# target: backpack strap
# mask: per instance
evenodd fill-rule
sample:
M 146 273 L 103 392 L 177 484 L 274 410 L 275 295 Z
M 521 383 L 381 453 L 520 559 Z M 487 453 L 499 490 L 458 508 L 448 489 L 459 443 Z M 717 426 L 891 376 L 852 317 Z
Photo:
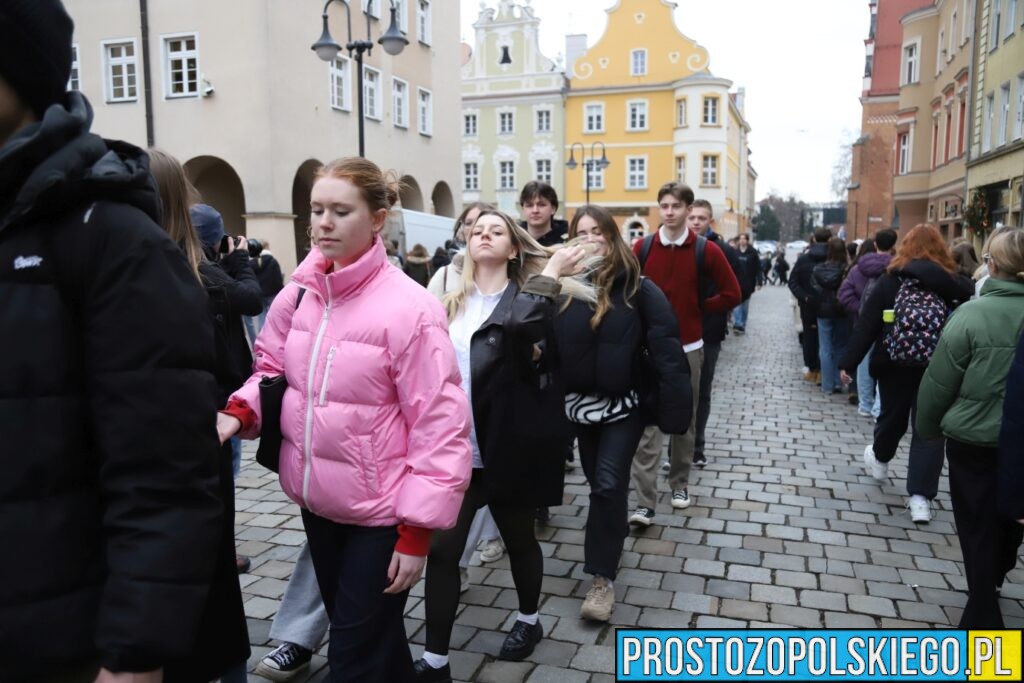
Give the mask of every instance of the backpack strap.
M 703 310 L 705 299 L 709 298 L 708 285 L 706 276 L 705 259 L 707 240 L 704 236 L 696 235 L 695 254 L 698 283 L 698 299 L 699 307 Z
M 297 310 L 306 291 L 306 288 L 300 286 L 296 298 L 295 306 L 295 310 Z
M 642 243 L 639 256 L 639 260 L 642 272 L 648 259 L 656 234 L 655 232 L 645 237 Z

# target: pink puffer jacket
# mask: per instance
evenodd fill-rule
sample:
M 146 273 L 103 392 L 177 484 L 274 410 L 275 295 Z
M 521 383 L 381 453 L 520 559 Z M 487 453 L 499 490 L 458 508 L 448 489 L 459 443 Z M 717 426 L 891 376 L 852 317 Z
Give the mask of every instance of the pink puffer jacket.
M 389 263 L 379 237 L 371 249 L 352 265 L 328 275 L 329 260 L 314 248 L 275 299 L 255 345 L 254 374 L 233 396 L 257 413 L 256 425 L 240 434 L 244 438 L 256 438 L 260 429 L 258 384 L 262 376 L 286 375 L 288 386 L 283 400 L 281 424 L 284 439 L 280 459 L 280 480 L 286 495 L 315 514 L 339 523 L 366 526 L 407 525 L 440 530 L 454 525 L 471 472 L 468 400 L 460 385 L 460 378 L 442 307 L 426 290 Z M 300 286 L 307 290 L 293 314 Z

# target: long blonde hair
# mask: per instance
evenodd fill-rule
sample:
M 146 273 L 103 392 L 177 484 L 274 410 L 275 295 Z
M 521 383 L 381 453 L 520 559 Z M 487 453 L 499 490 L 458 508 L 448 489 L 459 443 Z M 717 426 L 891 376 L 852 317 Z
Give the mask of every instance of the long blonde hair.
M 579 222 L 584 216 L 588 216 L 596 222 L 608 248 L 608 253 L 599 264 L 592 280 L 597 290 L 597 301 L 590 323 L 592 329 L 596 331 L 607 312 L 613 308 L 610 297 L 611 289 L 615 279 L 624 273 L 626 277 L 623 298 L 627 305 L 640 289 L 641 279 L 641 270 L 639 261 L 624 241 L 612 215 L 607 209 L 596 205 L 587 205 L 576 211 L 569 228 L 568 235 L 571 244 L 577 236 Z
M 1024 229 L 1011 229 L 995 237 L 989 246 L 989 254 L 998 271 L 997 279 L 1024 282 Z
M 201 198 L 195 187 L 189 182 L 181 165 L 176 158 L 160 149 L 152 148 L 148 152 L 150 160 L 150 171 L 156 182 L 162 204 L 162 226 L 169 236 L 179 247 L 185 255 L 191 269 L 197 280 L 202 283 L 198 265 L 204 261 L 202 246 L 190 218 L 189 207 L 200 202 Z
M 516 258 L 512 259 L 508 262 L 508 277 L 520 290 L 531 276 L 542 273 L 555 249 L 550 249 L 542 246 L 525 230 L 519 227 L 511 217 L 499 210 L 485 210 L 480 213 L 477 220 L 488 215 L 496 216 L 504 223 L 517 254 Z M 464 309 L 468 297 L 475 287 L 475 263 L 468 247 L 465 251 L 461 279 L 462 286 L 445 295 L 443 301 L 449 322 L 453 321 Z M 560 278 L 562 289 L 561 293 L 592 303 L 596 301 L 597 297 L 593 286 L 586 282 L 584 274 Z

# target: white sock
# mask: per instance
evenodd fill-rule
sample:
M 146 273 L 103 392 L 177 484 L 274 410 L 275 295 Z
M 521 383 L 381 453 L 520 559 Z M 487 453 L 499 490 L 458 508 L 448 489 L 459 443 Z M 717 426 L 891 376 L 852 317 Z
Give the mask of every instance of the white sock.
M 426 651 L 424 651 L 422 658 L 432 669 L 440 669 L 449 664 L 449 659 L 448 655 L 442 655 L 436 654 Z
M 521 621 L 531 625 L 536 625 L 539 620 L 539 614 L 538 612 L 528 615 L 518 612 L 517 615 L 517 621 Z

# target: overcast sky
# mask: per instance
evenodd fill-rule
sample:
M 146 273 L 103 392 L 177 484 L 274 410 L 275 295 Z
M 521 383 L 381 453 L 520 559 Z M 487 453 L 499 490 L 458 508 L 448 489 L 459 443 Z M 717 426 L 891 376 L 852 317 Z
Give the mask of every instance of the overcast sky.
M 859 100 L 864 62 L 864 44 L 869 22 L 868 0 L 678 0 L 674 16 L 680 31 L 709 50 L 711 72 L 746 88 L 746 117 L 751 126 L 751 162 L 758 173 L 757 192 L 758 200 L 772 190 L 787 194 L 791 192 L 807 202 L 831 201 L 830 180 L 841 142 L 854 140 L 859 133 L 861 112 Z M 532 0 L 535 13 L 541 20 L 541 49 L 550 59 L 564 53 L 565 33 L 586 33 L 592 46 L 604 31 L 607 15 L 604 10 L 613 6 L 616 0 Z M 472 46 L 480 0 L 461 0 L 462 39 Z M 487 6 L 496 7 L 498 0 L 487 0 Z

